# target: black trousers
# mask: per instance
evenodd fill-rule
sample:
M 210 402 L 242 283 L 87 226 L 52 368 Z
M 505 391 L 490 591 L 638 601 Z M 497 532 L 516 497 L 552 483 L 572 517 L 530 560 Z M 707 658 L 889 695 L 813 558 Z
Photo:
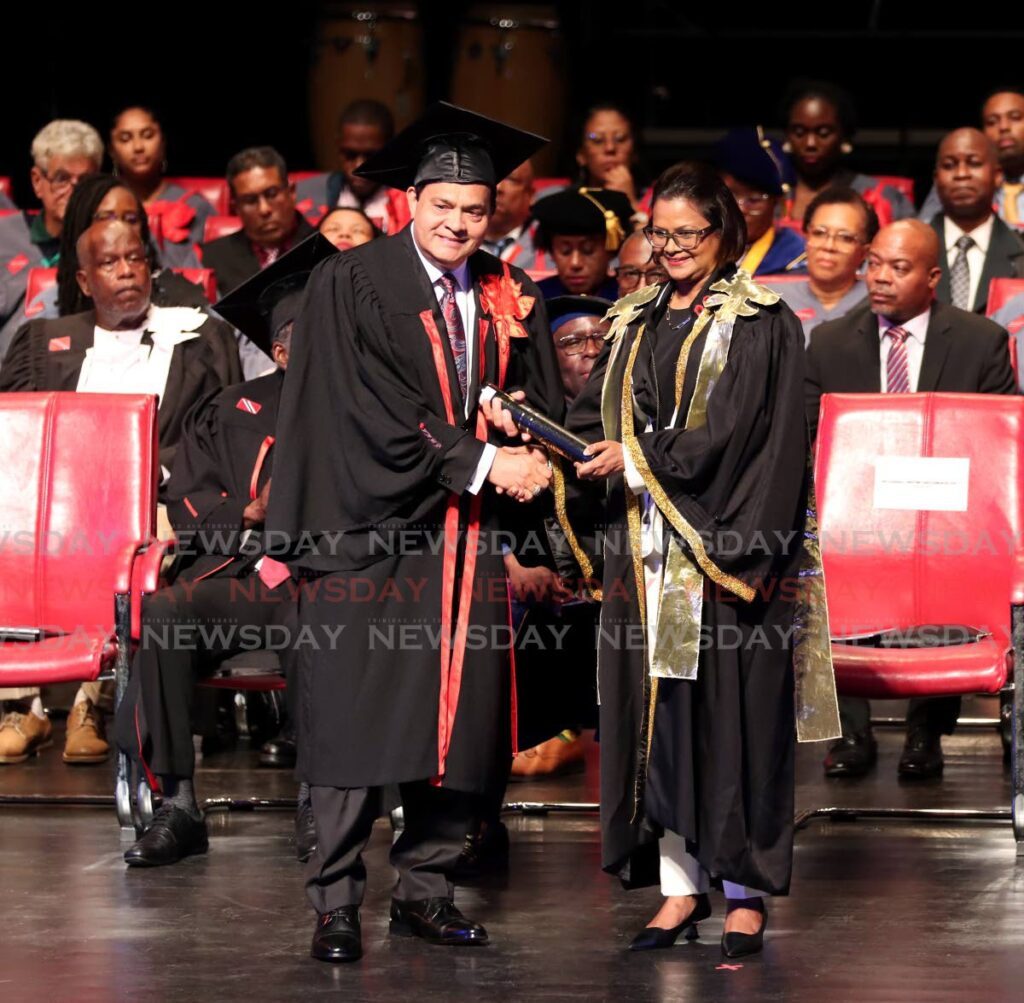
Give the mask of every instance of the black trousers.
M 120 746 L 137 753 L 140 736 L 144 739 L 147 763 L 155 774 L 189 779 L 195 770 L 192 730 L 196 682 L 214 669 L 219 659 L 244 651 L 270 647 L 279 651 L 288 676 L 294 676 L 290 646 L 295 637 L 297 605 L 289 581 L 271 590 L 255 574 L 240 578 L 208 578 L 196 583 L 178 583 L 144 597 L 142 615 L 142 634 L 132 669 L 132 686 L 118 713 L 117 735 Z
M 920 729 L 936 734 L 953 734 L 961 707 L 961 697 L 954 697 L 915 698 L 910 701 L 906 718 L 908 732 Z M 870 702 L 862 698 L 840 696 L 839 707 L 843 735 L 862 734 L 870 727 Z
M 474 808 L 472 795 L 431 786 L 427 780 L 398 784 L 404 811 L 404 828 L 391 847 L 390 862 L 399 874 L 392 896 L 401 901 L 453 896 L 453 887 L 450 876 L 461 852 Z M 310 902 L 320 915 L 343 906 L 362 904 L 367 874 L 362 855 L 376 819 L 381 813 L 381 788 L 310 787 L 317 834 L 317 847 L 306 869 L 306 889 Z

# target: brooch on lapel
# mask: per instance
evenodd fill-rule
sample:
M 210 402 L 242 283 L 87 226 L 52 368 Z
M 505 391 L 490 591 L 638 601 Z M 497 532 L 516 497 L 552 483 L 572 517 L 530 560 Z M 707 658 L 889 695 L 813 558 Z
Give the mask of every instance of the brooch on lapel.
M 71 347 L 71 341 L 70 336 L 59 337 L 51 338 L 48 343 L 48 351 L 52 352 L 65 351 L 69 351 Z
M 258 402 L 243 397 L 236 403 L 236 409 L 255 415 L 262 409 L 262 405 Z

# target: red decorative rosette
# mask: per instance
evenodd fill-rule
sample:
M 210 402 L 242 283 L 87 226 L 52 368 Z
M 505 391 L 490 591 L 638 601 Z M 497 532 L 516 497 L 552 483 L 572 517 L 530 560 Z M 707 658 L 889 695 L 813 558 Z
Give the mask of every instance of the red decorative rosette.
M 529 314 L 534 305 L 534 297 L 521 295 L 521 283 L 511 278 L 506 264 L 503 276 L 487 275 L 481 281 L 480 299 L 483 311 L 491 316 L 499 343 L 505 343 L 512 338 L 528 338 L 528 332 L 522 322 Z

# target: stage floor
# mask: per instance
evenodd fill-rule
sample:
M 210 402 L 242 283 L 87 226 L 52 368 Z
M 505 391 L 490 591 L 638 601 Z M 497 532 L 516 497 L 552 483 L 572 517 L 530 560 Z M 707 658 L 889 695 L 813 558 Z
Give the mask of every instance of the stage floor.
M 1024 989 L 1024 865 L 1017 866 L 1009 824 L 936 826 L 901 823 L 814 822 L 797 836 L 793 894 L 771 903 L 765 953 L 727 966 L 719 950 L 723 900 L 714 896 L 715 916 L 701 925 L 701 941 L 634 956 L 624 949 L 657 907 L 657 890 L 627 893 L 599 870 L 597 817 L 584 815 L 508 816 L 513 852 L 508 880 L 458 890 L 457 901 L 467 915 L 487 925 L 493 944 L 478 950 L 445 949 L 387 936 L 389 827 L 379 822 L 368 853 L 369 885 L 363 916 L 365 958 L 357 965 L 329 966 L 307 957 L 314 916 L 305 901 L 288 812 L 211 813 L 211 851 L 172 867 L 128 872 L 122 861 L 112 809 L 0 807 L 0 898 L 8 918 L 0 942 L 0 999 L 7 1001 L 226 1001 L 303 1000 L 338 993 L 348 1000 L 739 1000 L 834 1001 L 1019 1000 Z M 947 741 L 946 776 L 939 782 L 900 784 L 894 774 L 902 737 L 895 728 L 879 731 L 881 754 L 877 772 L 864 782 L 826 782 L 820 771 L 821 745 L 799 749 L 797 808 L 840 806 L 1006 807 L 1010 784 L 995 731 L 967 731 Z M 0 767 L 0 793 L 108 793 L 108 768 L 66 767 L 60 760 L 61 733 L 52 748 L 24 767 Z M 253 769 L 254 755 L 244 747 L 205 759 L 198 776 L 199 795 L 293 797 L 295 784 L 285 772 Z M 596 749 L 592 749 L 585 775 L 510 786 L 508 800 L 596 801 Z

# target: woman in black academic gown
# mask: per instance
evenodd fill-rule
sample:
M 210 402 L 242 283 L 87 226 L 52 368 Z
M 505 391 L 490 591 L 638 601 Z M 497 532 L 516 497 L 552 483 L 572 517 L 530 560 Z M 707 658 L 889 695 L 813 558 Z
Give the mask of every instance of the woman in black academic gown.
M 613 306 L 610 342 L 568 416 L 569 427 L 593 443 L 590 460 L 569 477 L 567 536 L 586 574 L 584 523 L 597 504 L 606 533 L 599 666 L 603 866 L 633 888 L 660 880 L 665 903 L 631 946 L 634 951 L 671 946 L 681 932 L 695 936 L 695 923 L 710 914 L 709 886 L 722 886 L 728 902 L 722 948 L 731 957 L 760 950 L 766 919 L 762 896 L 788 893 L 792 862 L 795 723 L 801 739 L 823 738 L 838 728 L 816 546 L 803 544 L 808 513 L 807 435 L 802 411 L 804 356 L 800 322 L 785 304 L 733 265 L 745 245 L 744 223 L 735 201 L 710 166 L 682 163 L 666 171 L 655 185 L 652 220 L 645 232 L 671 281 L 632 293 Z M 794 721 L 794 675 L 801 680 Z

